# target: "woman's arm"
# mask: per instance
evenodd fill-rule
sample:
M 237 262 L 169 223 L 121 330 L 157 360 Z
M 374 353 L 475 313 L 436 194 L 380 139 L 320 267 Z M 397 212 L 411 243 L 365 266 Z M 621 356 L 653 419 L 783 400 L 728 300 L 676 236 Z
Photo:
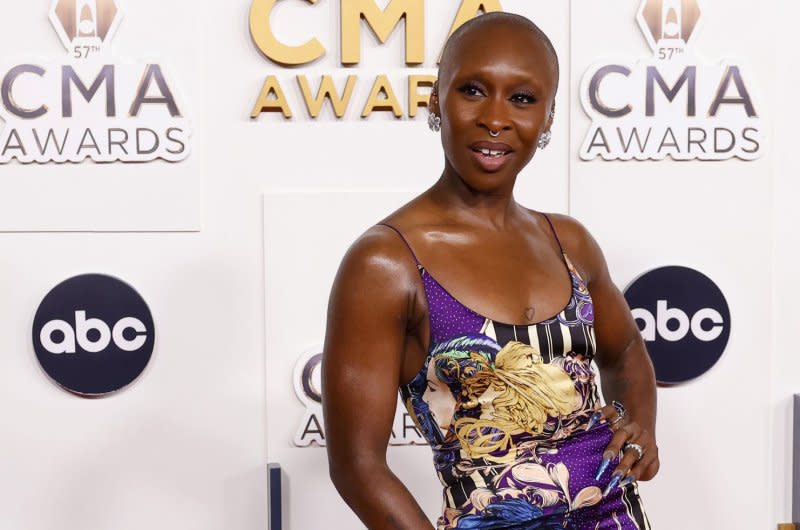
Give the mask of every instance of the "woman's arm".
M 396 408 L 407 334 L 414 311 L 415 282 L 419 282 L 417 269 L 397 237 L 380 229 L 372 229 L 354 244 L 344 258 L 331 293 L 322 368 L 322 389 L 326 439 L 331 479 L 342 497 L 370 530 L 432 530 L 432 525 L 409 492 L 389 468 L 386 461 L 386 452 Z
M 609 459 L 618 454 L 626 442 L 638 444 L 645 450 L 643 456 L 639 461 L 637 452 L 630 449 L 612 474 L 619 477 L 618 482 L 629 476 L 636 480 L 651 480 L 659 469 L 658 449 L 655 438 L 656 426 L 656 388 L 654 370 L 640 332 L 623 295 L 611 279 L 603 253 L 590 233 L 575 220 L 559 215 L 560 225 L 566 225 L 569 242 L 568 252 L 576 258 L 576 266 L 580 265 L 594 303 L 595 321 L 594 325 L 597 343 L 596 362 L 600 370 L 603 393 L 607 403 L 618 401 L 624 405 L 626 412 L 625 421 L 615 425 L 616 433 L 607 449 L 605 457 Z M 602 418 L 608 419 L 617 415 L 611 406 L 604 410 Z

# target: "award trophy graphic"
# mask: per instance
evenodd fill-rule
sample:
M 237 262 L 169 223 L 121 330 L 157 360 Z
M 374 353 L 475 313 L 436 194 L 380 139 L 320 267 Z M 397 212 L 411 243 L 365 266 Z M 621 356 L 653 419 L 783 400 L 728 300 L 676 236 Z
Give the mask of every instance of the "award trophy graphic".
M 53 0 L 50 12 L 50 19 L 65 46 L 75 58 L 88 58 L 105 49 L 120 20 L 121 15 L 117 0 Z
M 80 38 L 98 38 L 97 23 L 97 9 L 96 0 L 78 0 L 75 11 L 76 18 L 77 36 Z
M 701 0 L 643 0 L 637 18 L 637 19 L 648 42 L 662 59 L 669 59 L 676 54 L 681 54 L 685 51 L 701 17 Z
M 662 6 L 661 21 L 661 40 L 683 40 L 682 35 L 682 0 L 665 0 Z

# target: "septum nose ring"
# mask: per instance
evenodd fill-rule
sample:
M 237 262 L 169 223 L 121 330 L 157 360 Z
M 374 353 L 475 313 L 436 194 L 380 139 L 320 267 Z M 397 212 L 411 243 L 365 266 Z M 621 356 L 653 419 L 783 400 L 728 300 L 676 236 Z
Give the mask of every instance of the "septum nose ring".
M 500 131 L 494 132 L 496 131 L 489 130 L 489 135 L 494 138 L 495 138 L 499 137 L 500 133 Z

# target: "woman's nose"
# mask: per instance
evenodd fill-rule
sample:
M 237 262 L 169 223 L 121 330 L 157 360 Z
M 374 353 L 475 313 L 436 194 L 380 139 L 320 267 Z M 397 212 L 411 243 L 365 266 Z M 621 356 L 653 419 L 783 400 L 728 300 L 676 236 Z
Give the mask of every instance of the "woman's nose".
M 510 127 L 510 121 L 506 101 L 500 97 L 490 97 L 485 100 L 480 112 L 478 125 L 486 128 L 491 131 L 498 132 Z

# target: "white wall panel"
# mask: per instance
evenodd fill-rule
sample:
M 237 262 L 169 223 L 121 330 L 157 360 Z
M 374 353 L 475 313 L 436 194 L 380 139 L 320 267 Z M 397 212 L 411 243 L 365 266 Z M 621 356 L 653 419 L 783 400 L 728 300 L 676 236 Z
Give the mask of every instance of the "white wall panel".
M 690 383 L 658 391 L 658 436 L 662 467 L 657 479 L 641 488 L 654 528 L 730 528 L 745 529 L 768 528 L 776 523 L 770 512 L 769 435 L 770 363 L 772 323 L 770 307 L 771 235 L 772 164 L 769 154 L 754 162 L 583 162 L 572 149 L 570 213 L 587 225 L 604 249 L 613 277 L 621 289 L 643 272 L 661 265 L 684 265 L 698 269 L 714 280 L 726 295 L 731 311 L 732 331 L 725 355 L 706 375 Z M 768 117 L 773 59 L 771 47 L 750 29 L 770 20 L 769 4 L 755 12 L 747 2 L 702 2 L 704 22 L 691 46 L 710 62 L 733 55 L 741 63 L 760 113 Z M 607 3 L 572 0 L 572 86 L 576 88 L 586 68 L 600 60 L 632 62 L 652 54 L 635 21 L 639 1 L 616 2 L 611 10 Z M 572 142 L 579 146 L 590 124 L 576 96 L 573 100 Z
M 115 64 L 117 119 L 126 120 L 140 77 L 148 63 L 159 64 L 183 114 L 190 121 L 189 157 L 181 162 L 156 161 L 141 163 L 72 163 L 24 164 L 14 161 L 0 166 L 0 231 L 192 231 L 201 229 L 203 218 L 203 183 L 208 157 L 208 124 L 204 110 L 207 79 L 207 57 L 201 51 L 205 36 L 204 17 L 178 3 L 159 3 L 149 7 L 148 2 L 124 1 L 121 23 L 110 43 L 111 54 L 89 69 L 91 76 L 104 64 Z M 4 2 L 3 7 L 7 14 L 0 21 L 0 72 L 3 76 L 13 66 L 29 62 L 47 68 L 48 82 L 30 74 L 17 78 L 14 96 L 20 105 L 35 108 L 44 102 L 27 100 L 33 87 L 49 85 L 45 90 L 55 97 L 47 100 L 49 125 L 38 127 L 43 130 L 64 123 L 71 128 L 70 133 L 75 136 L 81 128 L 60 118 L 60 67 L 70 62 L 70 54 L 62 44 L 48 18 L 51 2 L 47 0 L 22 3 Z M 140 113 L 144 117 L 129 128 L 145 127 L 163 120 L 147 118 L 155 106 L 145 104 Z M 88 106 L 73 87 L 73 101 L 76 120 Z M 93 99 L 93 107 L 104 107 L 104 87 Z M 97 143 L 103 144 L 102 128 L 93 124 Z M 131 67 L 127 75 L 120 65 L 141 65 Z M 36 149 L 32 140 L 27 147 L 28 152 Z M 158 91 L 152 87 L 149 96 L 158 95 Z
M 796 91 L 800 81 L 795 31 L 789 11 L 793 14 L 793 7 L 780 6 L 774 25 L 776 74 L 775 91 L 775 164 L 773 205 L 772 212 L 774 247 L 772 256 L 773 266 L 773 323 L 774 335 L 772 363 L 771 410 L 775 417 L 770 431 L 771 444 L 768 449 L 772 457 L 772 498 L 777 522 L 791 522 L 792 502 L 800 507 L 800 492 L 791 491 L 792 449 L 792 404 L 791 395 L 800 393 L 800 357 L 797 353 L 796 329 L 793 324 L 800 316 L 800 312 L 793 289 L 793 280 L 797 273 L 800 256 L 800 237 L 797 230 L 800 225 L 800 209 L 796 206 L 800 194 L 800 183 L 797 176 L 800 171 L 800 160 L 797 156 L 797 125 L 800 120 L 800 110 L 797 105 Z

